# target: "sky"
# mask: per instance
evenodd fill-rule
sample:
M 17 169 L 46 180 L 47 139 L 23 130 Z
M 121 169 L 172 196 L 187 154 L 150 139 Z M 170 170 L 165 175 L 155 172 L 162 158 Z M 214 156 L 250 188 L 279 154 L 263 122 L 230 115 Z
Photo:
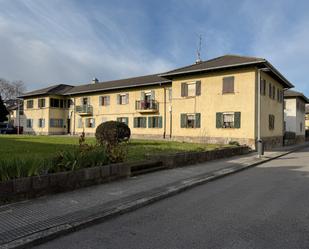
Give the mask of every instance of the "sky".
M 0 0 L 0 77 L 11 81 L 21 80 L 25 83 L 27 91 L 56 84 L 87 84 L 95 77 L 103 81 L 163 72 L 194 63 L 200 35 L 202 35 L 202 61 L 226 54 L 236 54 L 266 58 L 299 90 L 309 96 L 309 81 L 307 74 L 309 67 L 309 1 L 267 0 L 225 0 L 166 0 L 162 1 L 144 0 L 35 0 Z

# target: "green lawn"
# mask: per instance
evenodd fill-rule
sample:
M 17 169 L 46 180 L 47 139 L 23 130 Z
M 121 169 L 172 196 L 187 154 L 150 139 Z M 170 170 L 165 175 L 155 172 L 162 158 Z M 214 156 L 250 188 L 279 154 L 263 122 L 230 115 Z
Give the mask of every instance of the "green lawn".
M 78 137 L 60 136 L 31 136 L 23 135 L 19 136 L 15 135 L 0 135 L 0 159 L 7 159 L 19 157 L 22 158 L 45 158 L 54 155 L 57 151 L 72 150 L 74 146 L 78 146 Z M 128 157 L 128 161 L 140 160 L 144 159 L 146 154 L 172 153 L 186 151 L 196 151 L 211 150 L 221 146 L 218 145 L 186 143 L 166 141 L 144 140 L 131 140 L 129 144 Z M 95 144 L 95 138 L 89 138 L 85 139 L 88 144 Z

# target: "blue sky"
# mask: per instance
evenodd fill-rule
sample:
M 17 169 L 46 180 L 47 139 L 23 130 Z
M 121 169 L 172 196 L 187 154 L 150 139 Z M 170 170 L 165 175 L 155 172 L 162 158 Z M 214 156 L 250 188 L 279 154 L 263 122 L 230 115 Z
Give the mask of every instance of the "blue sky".
M 204 60 L 225 54 L 236 54 L 262 57 L 267 59 L 285 75 L 297 88 L 309 96 L 309 81 L 307 75 L 309 67 L 309 1 L 266 1 L 262 0 L 256 1 L 245 0 L 241 1 L 179 0 L 152 1 L 148 0 L 138 1 L 134 0 L 126 1 L 115 0 L 111 1 L 95 0 L 0 0 L 0 77 L 10 80 L 21 80 L 25 82 L 28 90 L 34 89 L 58 83 L 77 84 L 88 83 L 95 76 L 101 81 L 154 73 L 159 73 L 178 67 L 194 63 L 199 34 L 203 35 L 202 50 L 202 59 Z

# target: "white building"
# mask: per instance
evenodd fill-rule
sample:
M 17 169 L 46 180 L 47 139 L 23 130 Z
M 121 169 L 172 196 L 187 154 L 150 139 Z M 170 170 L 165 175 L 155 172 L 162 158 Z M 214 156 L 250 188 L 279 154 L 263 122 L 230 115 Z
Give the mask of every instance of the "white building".
M 290 132 L 295 132 L 296 134 L 296 140 L 297 142 L 301 142 L 305 141 L 305 123 L 306 105 L 309 101 L 307 97 L 303 94 L 299 92 L 291 90 L 287 90 L 284 94 L 284 106 L 285 110 L 284 111 L 285 131 Z

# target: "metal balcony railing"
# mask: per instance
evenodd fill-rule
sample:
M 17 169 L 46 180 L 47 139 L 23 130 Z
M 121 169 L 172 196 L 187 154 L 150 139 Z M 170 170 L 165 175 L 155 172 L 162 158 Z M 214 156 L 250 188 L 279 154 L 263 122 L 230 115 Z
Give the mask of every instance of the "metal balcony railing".
M 153 100 L 146 101 L 144 100 L 139 100 L 137 101 L 136 102 L 136 110 L 141 111 L 149 112 L 153 112 L 158 111 L 159 107 L 159 105 L 157 101 Z
M 91 115 L 93 112 L 93 107 L 90 105 L 79 105 L 81 106 L 76 106 L 76 112 L 80 114 L 81 115 Z

